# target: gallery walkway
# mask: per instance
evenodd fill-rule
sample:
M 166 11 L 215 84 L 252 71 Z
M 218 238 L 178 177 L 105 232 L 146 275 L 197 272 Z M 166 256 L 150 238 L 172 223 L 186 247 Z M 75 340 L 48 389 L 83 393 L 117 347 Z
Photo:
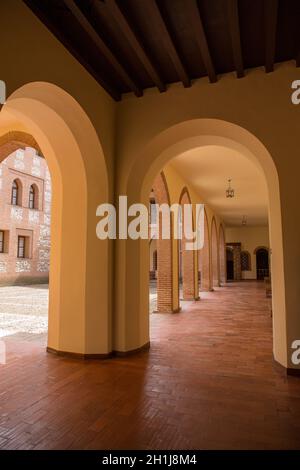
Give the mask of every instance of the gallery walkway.
M 201 302 L 186 303 L 181 314 L 151 314 L 152 346 L 150 351 L 134 356 L 103 361 L 80 362 L 46 354 L 41 341 L 14 341 L 13 335 L 5 339 L 8 354 L 7 365 L 0 365 L 0 448 L 72 449 L 189 448 L 211 449 L 266 448 L 300 448 L 300 378 L 283 376 L 274 366 L 272 358 L 271 319 L 263 283 L 245 282 L 220 288 L 211 293 L 203 293 Z

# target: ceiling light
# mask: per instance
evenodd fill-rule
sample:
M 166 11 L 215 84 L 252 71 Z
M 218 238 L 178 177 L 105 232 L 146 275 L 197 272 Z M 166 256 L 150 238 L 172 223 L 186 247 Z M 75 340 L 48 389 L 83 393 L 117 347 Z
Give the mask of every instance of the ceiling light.
M 228 188 L 226 190 L 226 197 L 229 198 L 233 198 L 235 194 L 235 192 L 233 188 L 231 186 L 231 179 L 228 179 Z

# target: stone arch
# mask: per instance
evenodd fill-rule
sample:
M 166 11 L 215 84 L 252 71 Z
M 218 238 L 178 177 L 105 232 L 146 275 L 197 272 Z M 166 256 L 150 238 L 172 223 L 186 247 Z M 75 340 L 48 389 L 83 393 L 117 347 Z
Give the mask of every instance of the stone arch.
M 212 217 L 211 226 L 211 265 L 212 279 L 213 287 L 217 287 L 220 286 L 219 260 L 218 234 L 216 221 L 214 216 Z
M 222 224 L 220 224 L 219 229 L 219 271 L 220 281 L 221 285 L 226 282 L 226 249 L 225 234 L 224 229 Z
M 201 290 L 207 291 L 212 290 L 211 274 L 210 263 L 210 237 L 208 219 L 207 212 L 204 207 L 204 242 L 203 249 L 199 250 L 198 257 L 198 263 L 200 274 L 200 284 Z
M 276 167 L 272 157 L 262 141 L 246 129 L 234 123 L 218 119 L 199 118 L 180 122 L 162 130 L 148 141 L 142 149 L 138 149 L 133 158 L 133 162 L 129 170 L 119 181 L 118 192 L 127 194 L 129 204 L 139 201 L 146 203 L 154 176 L 173 158 L 189 150 L 202 146 L 217 145 L 236 150 L 254 162 L 264 175 L 268 189 L 269 203 L 270 241 L 272 248 L 272 268 L 274 272 L 272 276 L 273 330 L 273 348 L 275 359 L 286 367 L 289 360 L 289 351 L 287 347 L 287 324 L 283 253 L 282 226 L 279 181 Z M 127 350 L 139 348 L 149 344 L 148 293 L 148 276 L 147 267 L 142 260 L 147 258 L 147 244 L 142 239 L 137 243 L 128 239 L 127 244 L 119 247 L 119 259 L 135 257 L 135 264 L 126 263 L 117 273 L 117 285 L 125 294 L 116 305 L 116 318 L 121 322 L 131 324 L 131 329 L 125 328 L 116 336 L 116 342 L 121 350 Z M 294 307 L 289 304 L 292 325 L 296 314 Z
M 107 202 L 109 193 L 107 173 L 102 147 L 93 125 L 80 105 L 65 91 L 53 84 L 42 82 L 33 82 L 25 85 L 15 91 L 2 107 L 0 115 L 0 142 L 3 146 L 0 152 L 1 159 L 15 149 L 26 146 L 32 146 L 45 156 L 51 174 L 53 191 L 51 232 L 52 238 L 52 251 L 50 265 L 50 284 L 48 350 L 62 354 L 75 354 L 81 356 L 106 356 L 111 350 L 111 328 L 109 312 L 108 242 L 98 240 L 95 235 L 96 219 L 95 208 L 102 202 Z

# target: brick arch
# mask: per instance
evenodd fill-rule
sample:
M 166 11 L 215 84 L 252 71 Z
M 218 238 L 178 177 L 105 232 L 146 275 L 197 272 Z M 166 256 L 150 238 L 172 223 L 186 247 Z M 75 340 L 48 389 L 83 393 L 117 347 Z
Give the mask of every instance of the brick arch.
M 226 280 L 226 252 L 225 233 L 224 228 L 222 224 L 220 224 L 219 229 L 219 270 L 220 282 L 225 284 Z
M 214 215 L 211 222 L 211 265 L 212 279 L 213 287 L 216 287 L 220 285 L 219 266 L 219 254 L 217 225 L 216 222 Z
M 163 213 L 159 212 L 159 230 L 157 242 L 157 312 L 174 312 L 173 297 L 173 273 L 172 250 L 172 235 L 173 231 L 172 229 L 173 219 L 171 215 L 168 215 L 168 220 L 163 220 L 163 217 L 167 216 Z M 152 188 L 154 195 L 156 204 L 160 205 L 162 204 L 166 204 L 170 205 L 170 197 L 167 182 L 164 173 L 160 172 L 156 177 L 153 183 Z M 161 234 L 162 223 L 169 223 L 171 235 L 170 239 L 162 239 Z
M 181 264 L 182 282 L 183 300 L 194 300 L 199 298 L 198 295 L 199 288 L 198 285 L 198 275 L 195 279 L 195 254 L 193 250 L 189 250 L 185 249 L 185 244 L 190 241 L 185 237 L 184 229 L 182 232 L 182 238 L 179 242 L 178 246 L 179 250 L 179 256 L 181 253 Z M 184 204 L 191 204 L 191 198 L 187 187 L 183 187 L 179 199 L 179 204 L 183 207 Z M 182 208 L 182 227 L 184 225 L 184 212 Z M 194 218 L 192 214 L 192 229 L 194 232 Z
M 207 213 L 204 207 L 204 244 L 202 249 L 198 253 L 198 263 L 200 275 L 200 284 L 201 290 L 208 291 L 212 289 L 211 275 L 210 264 L 210 241 L 209 226 Z

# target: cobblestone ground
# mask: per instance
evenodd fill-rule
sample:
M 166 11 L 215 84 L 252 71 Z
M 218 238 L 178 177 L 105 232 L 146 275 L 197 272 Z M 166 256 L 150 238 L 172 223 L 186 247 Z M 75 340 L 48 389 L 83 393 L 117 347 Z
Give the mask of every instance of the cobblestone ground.
M 16 286 L 0 287 L 0 337 L 10 337 L 27 340 L 38 339 L 46 339 L 48 323 L 48 285 L 44 284 L 42 285 Z

